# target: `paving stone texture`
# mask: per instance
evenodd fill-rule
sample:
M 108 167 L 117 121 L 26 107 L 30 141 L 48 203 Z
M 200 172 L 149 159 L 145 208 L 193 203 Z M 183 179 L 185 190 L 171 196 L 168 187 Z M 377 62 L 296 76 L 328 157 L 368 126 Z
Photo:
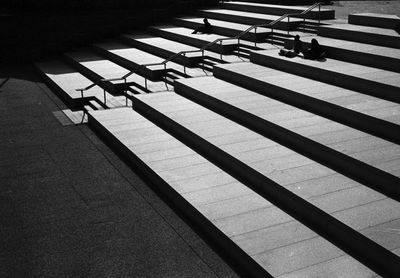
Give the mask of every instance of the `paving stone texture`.
M 108 149 L 86 126 L 62 125 L 52 113 L 64 108 L 60 102 L 29 68 L 8 69 L 0 70 L 0 147 L 0 277 L 176 277 L 237 277 L 236 273 L 196 234 L 137 176 Z

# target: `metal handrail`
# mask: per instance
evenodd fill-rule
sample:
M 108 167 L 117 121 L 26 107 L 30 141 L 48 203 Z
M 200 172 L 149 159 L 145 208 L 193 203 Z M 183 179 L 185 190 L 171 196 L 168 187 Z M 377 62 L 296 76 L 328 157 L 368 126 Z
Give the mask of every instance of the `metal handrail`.
M 96 86 L 96 83 L 92 83 L 92 84 L 84 88 L 75 89 L 75 91 L 82 91 L 80 92 L 86 91 L 90 89 L 95 86 Z
M 238 43 L 241 37 L 250 32 L 250 31 L 259 27 L 271 28 L 273 33 L 273 26 L 277 23 L 283 20 L 283 19 L 293 17 L 293 16 L 304 15 L 306 14 L 318 6 L 320 10 L 321 3 L 323 2 L 317 2 L 302 12 L 300 13 L 285 14 L 273 21 L 265 24 L 258 24 L 254 25 L 243 31 L 237 34 L 236 36 L 227 38 L 219 38 L 205 45 L 198 50 L 184 51 L 179 52 L 174 54 L 168 58 L 163 61 L 163 62 L 145 65 L 143 66 L 154 65 L 164 65 L 176 57 L 180 55 L 184 55 L 187 53 L 202 52 L 202 56 L 204 59 L 204 51 L 208 49 L 210 47 L 218 43 L 219 41 L 222 45 L 222 41 L 227 40 L 238 40 Z M 317 22 L 320 22 L 320 18 L 319 16 L 319 21 Z M 305 21 L 305 16 L 304 19 Z
M 144 64 L 139 66 L 145 68 L 151 66 L 163 65 L 166 72 L 166 64 L 171 61 L 177 57 L 182 55 L 184 56 L 189 53 L 195 53 L 200 52 L 202 53 L 203 65 L 204 67 L 204 52 L 210 47 L 218 43 L 222 46 L 222 42 L 226 40 L 238 40 L 238 44 L 240 44 L 240 39 L 255 28 L 255 33 L 259 27 L 267 28 L 271 28 L 272 34 L 274 29 L 273 26 L 288 17 L 288 24 L 291 17 L 297 16 L 304 15 L 303 19 L 305 22 L 305 15 L 312 10 L 318 6 L 320 12 L 320 8 L 323 3 L 321 2 L 317 2 L 302 12 L 300 13 L 285 14 L 281 16 L 277 19 L 271 22 L 262 24 L 256 24 L 239 33 L 235 37 L 220 38 L 208 43 L 199 49 L 197 50 L 193 50 L 181 51 L 172 55 L 161 62 L 155 63 Z M 125 84 L 125 89 L 127 84 L 126 79 L 136 71 L 130 71 L 130 72 L 119 78 L 101 79 L 101 82 L 117 81 L 124 80 Z M 82 97 L 83 99 L 83 91 L 86 91 L 97 84 L 93 84 L 83 89 L 76 89 L 77 91 L 81 91 Z M 167 90 L 168 90 L 166 79 L 166 74 L 164 74 L 164 80 Z M 147 78 L 145 77 L 145 87 L 147 90 Z M 184 73 L 186 76 L 186 67 L 184 64 Z M 318 21 L 320 24 L 320 14 L 319 15 Z M 222 59 L 222 51 L 220 54 L 221 61 Z M 105 95 L 105 90 L 104 92 L 104 98 L 106 102 Z M 257 43 L 255 40 L 255 47 Z M 288 29 L 288 34 L 290 31 Z M 239 56 L 239 49 L 238 54 Z

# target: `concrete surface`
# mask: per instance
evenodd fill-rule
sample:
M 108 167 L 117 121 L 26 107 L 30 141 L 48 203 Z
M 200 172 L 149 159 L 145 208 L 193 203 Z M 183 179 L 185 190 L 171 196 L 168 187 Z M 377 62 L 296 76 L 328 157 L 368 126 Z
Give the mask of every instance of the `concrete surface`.
M 60 101 L 39 81 L 30 68 L 0 69 L 0 228 L 0 277 L 191 277 L 237 277 L 236 273 L 156 195 L 153 191 L 95 136 L 87 126 L 62 125 L 52 113 L 64 108 Z

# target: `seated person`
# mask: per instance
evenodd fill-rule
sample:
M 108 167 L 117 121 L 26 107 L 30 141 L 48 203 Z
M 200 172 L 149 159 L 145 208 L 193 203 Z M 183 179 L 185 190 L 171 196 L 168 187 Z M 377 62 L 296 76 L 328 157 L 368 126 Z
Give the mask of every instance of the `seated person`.
M 320 59 L 325 57 L 325 52 L 316 39 L 312 39 L 311 42 L 311 46 L 305 50 L 302 51 L 303 55 L 305 59 L 309 59 L 313 60 Z
M 204 25 L 205 26 L 201 26 L 195 29 L 192 33 L 193 34 L 201 33 L 204 34 L 211 34 L 212 32 L 212 27 L 207 18 L 205 18 L 203 19 Z
M 281 49 L 279 53 L 279 55 L 289 57 L 294 57 L 296 56 L 304 50 L 303 44 L 301 40 L 299 35 L 294 36 L 294 40 L 292 50 L 287 50 Z

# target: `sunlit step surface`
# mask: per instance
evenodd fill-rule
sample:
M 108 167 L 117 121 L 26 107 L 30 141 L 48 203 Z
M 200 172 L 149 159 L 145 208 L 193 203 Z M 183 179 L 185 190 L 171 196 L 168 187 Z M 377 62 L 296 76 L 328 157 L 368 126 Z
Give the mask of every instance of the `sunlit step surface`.
M 307 183 L 312 180 L 323 180 L 329 177 L 336 176 L 335 172 L 296 153 L 276 143 L 249 130 L 181 97 L 172 94 L 159 96 L 151 95 L 139 96 L 139 99 L 166 116 L 219 148 L 269 178 L 283 186 L 298 185 L 294 192 L 301 196 L 302 184 Z M 240 213 L 239 218 L 231 217 L 221 219 L 218 227 L 235 227 L 234 236 L 245 236 L 252 232 L 263 230 L 265 226 L 260 220 L 269 215 L 275 215 L 268 207 L 251 213 Z M 379 225 L 378 223 L 360 224 L 367 219 L 362 220 L 362 209 L 368 211 L 368 221 L 371 208 L 356 205 L 353 201 L 345 201 L 342 196 L 335 195 L 339 199 L 331 200 L 333 204 L 338 204 L 344 201 L 343 207 L 338 211 L 344 212 L 338 214 L 338 218 L 355 229 L 360 231 L 372 226 Z M 359 190 L 366 190 L 376 196 L 381 196 L 375 201 L 387 203 L 388 207 L 382 206 L 383 214 L 391 215 L 389 221 L 399 218 L 391 213 L 398 211 L 398 203 L 362 186 Z M 262 250 L 256 255 L 256 261 L 269 264 L 270 259 L 281 252 L 267 254 Z M 312 259 L 306 262 L 299 258 L 294 267 L 299 267 L 312 262 L 312 264 L 319 260 L 336 257 L 332 254 Z M 327 199 L 320 203 L 313 202 L 311 197 L 310 202 L 332 215 L 337 209 L 324 207 L 324 205 L 328 205 Z M 362 203 L 369 204 L 368 198 L 361 197 L 360 191 L 353 195 L 349 191 L 345 195 L 351 198 L 355 198 Z M 275 276 L 281 271 L 286 272 L 291 270 L 286 267 L 280 266 L 272 272 Z M 338 175 L 348 182 L 339 182 L 338 185 L 351 184 L 358 187 L 353 181 Z M 380 215 L 375 218 L 380 224 L 382 219 Z M 332 197 L 326 192 L 322 195 L 328 198 Z M 238 140 L 243 143 L 231 145 Z M 305 244 L 309 247 L 308 243 L 313 244 L 312 239 Z M 345 210 L 350 207 L 356 210 L 350 209 L 346 214 Z M 380 207 L 382 203 L 376 203 L 375 206 Z M 173 167 L 169 161 L 167 167 Z M 133 107 L 140 107 L 139 102 Z M 291 250 L 289 247 L 280 250 Z M 174 163 L 180 163 L 175 158 Z M 276 258 L 281 263 L 283 259 Z M 249 203 L 245 201 L 245 208 Z M 398 247 L 385 247 L 391 249 Z M 329 185 L 325 189 L 330 190 Z M 379 242 L 377 238 L 372 239 Z M 182 161 L 187 161 L 188 157 Z
M 263 88 L 267 91 L 278 90 L 282 89 L 282 93 L 295 92 L 302 95 L 341 107 L 391 123 L 400 126 L 400 104 L 382 99 L 358 92 L 297 75 L 251 63 L 246 62 L 242 63 L 235 63 L 224 65 L 220 65 L 215 68 L 214 75 L 229 82 L 239 84 L 239 80 L 241 80 L 240 86 L 252 89 L 260 88 L 259 93 Z M 307 102 L 303 102 L 305 108 Z
M 238 45 L 237 40 L 224 40 L 214 44 L 210 44 L 220 39 L 228 39 L 220 35 L 212 34 L 192 34 L 193 30 L 188 28 L 169 25 L 163 26 L 152 26 L 148 28 L 149 32 L 178 42 L 187 44 L 198 48 L 202 48 L 209 45 L 207 50 L 212 51 L 219 53 L 226 54 L 232 53 Z
M 230 22 L 213 19 L 209 19 L 209 21 L 212 26 L 212 31 L 213 33 L 225 36 L 233 37 L 253 26 L 250 25 Z M 183 26 L 187 28 L 195 29 L 199 27 L 203 26 L 203 18 L 197 17 L 185 17 L 183 18 L 175 18 L 173 22 L 177 25 Z M 254 29 L 251 30 L 246 34 L 241 37 L 241 39 L 253 41 L 260 41 L 268 36 L 271 32 L 271 30 L 266 28 L 257 28 L 256 30 Z
M 334 166 L 339 160 L 334 156 L 341 153 L 387 172 L 395 176 L 400 172 L 400 146 L 372 135 L 367 134 L 358 130 L 278 101 L 213 77 L 179 80 L 174 87 L 177 93 L 192 99 L 204 106 L 224 114 L 227 118 L 232 114 L 243 112 L 257 117 L 261 120 L 259 125 L 263 125 L 262 120 L 266 121 L 264 128 L 260 126 L 260 131 L 274 128 L 267 125 L 271 123 L 283 128 L 282 133 L 286 131 L 293 132 L 293 141 L 296 134 L 311 140 L 310 144 L 296 145 L 296 152 L 302 153 L 301 148 L 318 148 L 317 143 L 328 147 L 337 152 L 336 154 L 323 154 L 325 158 L 331 155 L 333 159 L 330 163 Z M 271 135 L 272 139 L 278 142 L 282 138 L 278 135 Z M 226 111 L 230 108 L 221 106 L 227 104 L 231 107 L 231 113 Z M 242 114 L 241 119 L 245 122 L 246 115 Z M 377 187 L 383 184 L 381 180 Z M 393 168 L 393 164 L 398 166 Z
M 400 36 L 395 30 L 389 29 L 349 24 L 331 24 L 333 25 L 322 26 L 318 27 L 318 35 L 328 37 L 342 39 L 352 41 L 395 48 L 400 48 Z
M 223 3 L 222 7 L 227 9 L 243 11 L 259 13 L 263 13 L 271 15 L 295 14 L 301 13 L 309 7 L 294 6 L 286 5 L 275 5 L 259 3 L 255 3 L 237 1 L 230 1 Z M 335 10 L 322 7 L 317 7 L 312 10 L 303 16 L 308 19 L 322 20 L 333 19 L 335 18 Z
M 173 62 L 190 66 L 194 66 L 201 61 L 202 54 L 198 50 L 198 48 L 163 38 L 148 34 L 124 34 L 121 38 L 124 42 L 128 44 L 157 56 L 164 58 L 169 58 L 173 55 L 183 51 L 193 51 L 192 53 L 188 53 L 184 56 L 176 56 L 173 60 Z
M 315 60 L 309 60 L 298 56 L 290 59 L 284 56 L 280 56 L 278 50 L 262 50 L 260 51 L 253 51 L 250 56 L 250 60 L 255 63 L 309 78 L 339 86 L 364 93 L 395 102 L 400 103 L 400 96 L 398 93 L 400 89 L 400 73 L 365 66 L 337 60 L 329 58 L 321 61 Z
M 206 10 L 201 10 L 198 14 L 205 17 L 213 19 L 228 21 L 237 23 L 253 25 L 258 24 L 266 24 L 270 22 L 274 21 L 279 18 L 279 16 L 273 15 L 269 15 L 260 13 L 256 13 L 237 11 L 225 9 L 210 9 Z M 287 20 L 285 20 L 277 23 L 273 26 L 277 29 L 286 30 L 291 30 L 300 24 L 303 21 L 300 19 L 292 18 L 289 23 Z
M 126 78 L 126 84 L 123 77 L 131 72 L 131 71 L 115 63 L 92 52 L 86 51 L 81 51 L 77 52 L 71 52 L 64 55 L 94 82 L 101 85 L 114 94 L 122 92 L 128 86 L 140 85 L 142 89 L 145 89 L 145 82 L 144 78 L 134 73 L 130 75 Z M 152 91 L 164 91 L 165 89 L 163 82 L 153 82 L 149 81 L 148 88 Z M 103 79 L 109 80 L 111 81 L 102 81 Z
M 286 214 L 255 194 L 231 177 L 172 137 L 159 128 L 153 125 L 128 108 L 107 115 L 100 112 L 92 112 L 91 116 L 111 133 L 143 162 L 150 166 L 152 170 L 178 192 L 227 236 L 244 250 L 257 262 L 274 276 L 293 273 L 318 263 L 323 264 L 329 264 L 332 259 L 343 257 L 343 252 L 338 249 Z M 371 271 L 359 264 L 356 260 L 345 256 L 354 273 L 374 275 Z M 236 144 L 237 139 L 231 142 L 235 137 L 225 135 L 217 137 L 229 145 Z M 303 254 L 309 252 L 311 247 L 318 256 L 304 256 Z M 374 204 L 382 210 L 382 199 Z M 297 257 L 294 253 L 289 254 L 288 250 L 296 250 Z M 328 274 L 330 270 L 321 268 L 320 270 Z M 375 231 L 367 227 L 366 233 Z M 379 229 L 384 224 L 379 224 L 374 229 Z M 326 203 L 323 197 L 319 202 Z M 385 207 L 387 216 L 389 206 Z M 357 222 L 361 219 L 360 213 Z M 240 136 L 241 139 L 247 138 Z
M 326 52 L 326 57 L 335 59 L 378 68 L 390 71 L 400 72 L 400 49 L 362 43 L 319 36 L 301 36 L 301 41 L 310 46 L 311 39 L 316 39 Z M 293 38 L 285 39 L 285 48 L 291 49 L 293 44 Z
M 76 90 L 85 88 L 93 84 L 91 80 L 87 78 L 75 69 L 65 63 L 58 60 L 46 61 L 48 62 L 37 63 L 36 66 L 41 74 L 50 83 L 48 83 L 54 91 L 58 92 L 58 95 L 72 108 L 77 108 L 83 105 L 84 101 L 90 99 L 96 99 L 102 102 L 104 98 L 104 91 L 100 86 L 96 86 L 84 91 L 83 96 L 81 92 Z M 111 97 L 111 95 L 106 92 L 106 97 Z

